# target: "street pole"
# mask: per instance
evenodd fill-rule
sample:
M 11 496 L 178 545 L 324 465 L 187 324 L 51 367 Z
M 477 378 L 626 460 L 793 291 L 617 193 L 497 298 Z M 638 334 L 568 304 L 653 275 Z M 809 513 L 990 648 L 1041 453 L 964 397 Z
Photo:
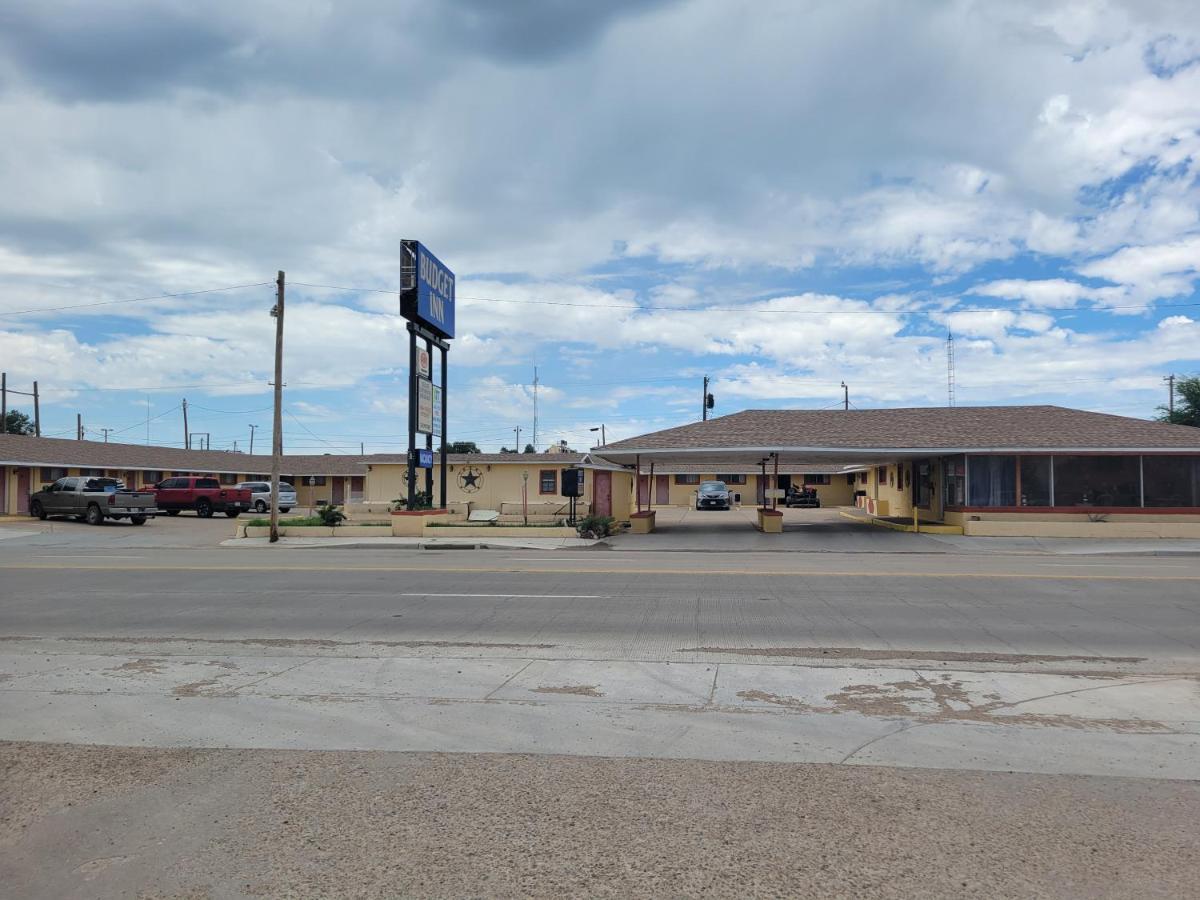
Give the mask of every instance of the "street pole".
M 709 380 L 708 376 L 704 376 L 703 379 L 702 404 L 702 421 L 707 421 L 708 401 L 708 390 Z
M 188 425 L 187 406 L 187 400 L 184 398 L 181 405 L 182 409 L 184 433 L 185 437 L 185 445 L 184 449 L 190 449 L 190 434 Z
M 34 418 L 35 428 L 35 436 L 41 437 L 40 418 L 40 407 L 38 382 L 34 381 L 33 386 Z
M 520 426 L 516 426 L 514 429 L 516 437 L 515 452 L 519 453 L 523 451 L 520 445 L 520 434 L 521 430 L 522 430 Z
M 77 413 L 77 440 L 82 442 L 84 433 L 83 429 L 81 413 Z
M 270 530 L 269 543 L 276 543 L 279 539 L 279 482 L 281 474 L 282 436 L 283 339 L 285 292 L 285 272 L 280 270 L 277 277 L 277 299 L 272 314 L 276 319 L 274 391 L 273 435 L 271 477 Z
M 109 433 L 114 429 L 106 427 L 100 429 L 104 435 L 104 443 L 108 443 L 108 437 Z
M 1163 380 L 1168 383 L 1169 391 L 1169 405 L 1168 403 L 1169 414 L 1173 416 L 1174 412 L 1174 392 L 1175 374 L 1165 376 Z
M 255 432 L 258 426 L 254 424 L 249 424 L 250 431 L 250 435 L 249 454 L 253 456 L 254 448 L 254 444 Z
M 844 399 L 843 406 L 845 411 L 848 411 L 849 407 L 848 391 L 848 387 L 844 381 L 840 383 L 844 393 Z
M 0 373 L 0 433 L 8 433 L 7 420 L 7 373 Z

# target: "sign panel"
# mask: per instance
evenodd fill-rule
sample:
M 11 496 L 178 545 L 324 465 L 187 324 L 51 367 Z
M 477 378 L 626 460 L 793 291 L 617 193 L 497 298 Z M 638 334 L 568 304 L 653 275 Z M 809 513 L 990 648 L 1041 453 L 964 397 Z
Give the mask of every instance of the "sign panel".
M 418 449 L 417 454 L 416 467 L 426 469 L 432 468 L 434 464 L 434 455 L 432 450 L 428 449 Z
M 442 387 L 433 384 L 432 389 L 432 434 L 435 436 L 444 436 L 442 414 Z
M 423 348 L 417 348 L 418 375 L 422 377 L 430 378 L 431 370 L 430 352 Z
M 418 389 L 417 424 L 417 431 L 427 434 L 433 434 L 433 386 L 430 380 L 420 377 L 417 382 Z
M 419 242 L 414 240 L 403 240 L 401 270 L 402 276 L 401 303 L 401 314 L 406 318 L 424 325 L 441 337 L 449 339 L 454 337 L 455 313 L 455 275 Z

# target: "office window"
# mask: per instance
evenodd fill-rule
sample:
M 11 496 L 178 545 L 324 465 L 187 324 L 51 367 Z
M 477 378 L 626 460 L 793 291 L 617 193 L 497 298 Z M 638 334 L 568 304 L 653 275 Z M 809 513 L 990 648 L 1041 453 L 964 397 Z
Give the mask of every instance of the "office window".
M 1016 456 L 972 456 L 969 461 L 968 505 L 974 507 L 1010 507 L 1016 505 Z
M 557 494 L 557 470 L 540 470 L 539 475 L 539 494 Z
M 965 505 L 965 456 L 943 458 L 942 466 L 943 474 L 943 502 L 948 507 L 960 507 Z
M 221 484 L 226 485 L 234 485 L 238 483 L 237 473 L 221 473 L 219 477 Z
M 1144 501 L 1146 507 L 1181 507 L 1200 506 L 1200 457 L 1148 456 L 1143 457 Z
M 1138 456 L 1055 456 L 1054 461 L 1055 507 L 1088 506 L 1113 507 L 1140 507 L 1140 482 Z
M 715 479 L 725 482 L 728 485 L 745 485 L 747 482 L 747 478 L 746 474 L 718 474 Z
M 43 483 L 52 483 L 66 476 L 67 472 L 67 468 L 55 467 L 41 467 L 41 479 Z
M 674 483 L 677 485 L 698 485 L 700 482 L 700 478 L 699 474 L 676 474 L 674 477 Z
M 1020 490 L 1019 505 L 1031 507 L 1047 507 L 1051 505 L 1051 458 L 1047 456 L 1021 456 L 1020 461 Z
M 141 473 L 142 483 L 150 485 L 155 484 L 163 480 L 163 473 L 160 471 L 155 471 L 145 471 Z

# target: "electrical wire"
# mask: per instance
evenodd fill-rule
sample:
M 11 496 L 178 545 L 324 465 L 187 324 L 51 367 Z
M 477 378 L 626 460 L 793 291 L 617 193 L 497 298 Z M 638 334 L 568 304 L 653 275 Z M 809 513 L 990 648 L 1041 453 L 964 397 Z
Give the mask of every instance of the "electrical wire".
M 167 299 L 174 299 L 205 294 L 265 286 L 274 282 L 259 282 L 183 292 L 165 293 L 160 295 L 76 304 L 53 307 L 44 307 L 10 311 L 0 314 L 0 319 L 13 317 L 22 315 L 62 311 Z

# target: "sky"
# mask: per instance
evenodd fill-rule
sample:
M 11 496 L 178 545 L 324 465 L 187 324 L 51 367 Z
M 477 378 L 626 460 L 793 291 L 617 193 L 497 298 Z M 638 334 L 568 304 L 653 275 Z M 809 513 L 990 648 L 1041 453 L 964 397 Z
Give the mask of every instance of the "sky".
M 956 405 L 1049 403 L 1147 418 L 1168 398 L 1164 375 L 1200 374 L 1200 3 L 1185 0 L 946 2 L 659 0 L 655 2 L 307 0 L 6 0 L 0 23 L 0 368 L 17 391 L 40 383 L 43 434 L 73 437 L 78 413 L 90 438 L 182 446 L 181 400 L 189 401 L 189 428 L 222 449 L 270 448 L 274 276 L 286 271 L 284 446 L 289 453 L 396 452 L 406 446 L 407 338 L 397 299 L 400 239 L 420 239 L 457 275 L 457 334 L 450 353 L 448 437 L 491 451 L 532 440 L 534 377 L 538 373 L 538 445 L 592 446 L 602 424 L 610 441 L 698 420 L 706 374 L 719 416 L 748 408 L 834 408 L 848 395 L 851 408 L 948 405 L 947 336 L 952 333 Z

